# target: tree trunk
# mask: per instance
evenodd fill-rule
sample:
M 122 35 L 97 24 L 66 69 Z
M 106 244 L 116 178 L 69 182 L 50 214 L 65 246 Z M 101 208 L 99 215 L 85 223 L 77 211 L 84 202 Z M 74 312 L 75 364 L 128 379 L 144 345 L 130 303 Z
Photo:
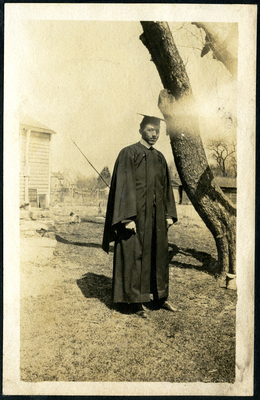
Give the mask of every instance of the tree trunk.
M 218 254 L 218 271 L 222 278 L 228 274 L 233 277 L 236 273 L 236 209 L 229 201 L 215 182 L 212 172 L 209 167 L 200 135 L 198 120 L 191 88 L 189 80 L 182 60 L 175 45 L 171 32 L 166 22 L 141 22 L 144 32 L 140 38 L 149 51 L 156 66 L 165 89 L 159 94 L 159 107 L 165 119 L 175 162 L 183 187 L 197 212 L 213 235 L 216 242 Z

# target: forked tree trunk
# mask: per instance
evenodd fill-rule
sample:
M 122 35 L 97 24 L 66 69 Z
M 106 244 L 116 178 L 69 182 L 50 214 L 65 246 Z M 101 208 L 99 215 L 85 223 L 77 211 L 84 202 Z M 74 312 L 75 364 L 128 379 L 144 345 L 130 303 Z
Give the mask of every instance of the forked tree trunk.
M 204 30 L 206 34 L 206 44 L 212 51 L 215 58 L 224 64 L 235 80 L 237 77 L 238 67 L 237 48 L 237 44 L 234 38 L 237 38 L 237 23 L 229 24 L 226 30 L 226 36 L 224 40 L 220 37 L 219 33 L 218 24 L 193 22 L 194 25 Z M 230 42 L 231 42 L 233 46 L 230 46 Z
M 167 131 L 170 137 L 172 150 L 175 162 L 183 187 L 197 212 L 213 235 L 217 245 L 219 272 L 223 278 L 228 272 L 232 278 L 236 273 L 236 208 L 230 203 L 214 180 L 214 177 L 209 167 L 200 135 L 199 126 L 191 86 L 182 60 L 176 47 L 167 22 L 141 22 L 144 32 L 140 38 L 149 51 L 156 66 L 165 89 L 159 94 L 159 108 L 164 116 L 167 127 Z

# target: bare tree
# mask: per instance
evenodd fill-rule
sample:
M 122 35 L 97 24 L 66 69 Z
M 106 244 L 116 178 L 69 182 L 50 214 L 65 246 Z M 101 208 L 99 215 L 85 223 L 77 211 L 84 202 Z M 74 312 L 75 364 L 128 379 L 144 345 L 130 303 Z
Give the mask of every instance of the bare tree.
M 234 177 L 236 178 L 237 176 L 237 158 L 234 156 L 233 155 L 230 159 L 229 163 L 229 167 L 232 172 Z
M 100 174 L 97 179 L 97 188 L 99 189 L 103 189 L 110 185 L 111 179 L 111 175 L 108 167 L 106 165 L 102 170 Z
M 211 156 L 215 161 L 217 164 L 219 170 L 220 170 L 223 177 L 228 175 L 227 174 L 228 167 L 230 164 L 231 159 L 233 168 L 235 167 L 236 157 L 235 158 L 236 150 L 236 145 L 233 141 L 230 145 L 226 140 L 222 139 L 214 139 L 208 144 L 208 148 L 211 152 Z
M 223 278 L 228 272 L 234 277 L 236 273 L 236 208 L 228 200 L 215 182 L 213 174 L 209 167 L 205 152 L 200 135 L 198 120 L 191 87 L 184 65 L 175 44 L 167 22 L 148 22 L 141 22 L 143 29 L 143 33 L 140 38 L 149 51 L 156 66 L 164 87 L 159 96 L 159 108 L 164 116 L 171 142 L 172 151 L 177 169 L 184 188 L 193 205 L 213 235 L 217 245 L 219 270 Z

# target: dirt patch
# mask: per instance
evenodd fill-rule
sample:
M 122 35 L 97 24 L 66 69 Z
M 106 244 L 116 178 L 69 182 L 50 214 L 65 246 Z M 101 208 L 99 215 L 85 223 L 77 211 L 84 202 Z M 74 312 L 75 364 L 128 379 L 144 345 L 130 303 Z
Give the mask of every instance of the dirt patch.
M 21 379 L 29 382 L 52 381 L 97 381 L 190 382 L 235 382 L 235 326 L 236 292 L 221 288 L 215 278 L 216 256 L 215 242 L 206 227 L 195 217 L 186 218 L 182 213 L 180 220 L 169 230 L 170 290 L 169 300 L 182 309 L 182 312 L 171 313 L 164 310 L 152 310 L 147 308 L 148 320 L 143 320 L 133 314 L 121 313 L 112 308 L 111 297 L 113 246 L 109 255 L 102 251 L 101 244 L 103 229 L 103 224 L 85 223 L 74 225 L 64 223 L 59 225 L 56 234 L 58 241 L 51 258 L 47 261 L 42 259 L 37 263 L 21 262 Z

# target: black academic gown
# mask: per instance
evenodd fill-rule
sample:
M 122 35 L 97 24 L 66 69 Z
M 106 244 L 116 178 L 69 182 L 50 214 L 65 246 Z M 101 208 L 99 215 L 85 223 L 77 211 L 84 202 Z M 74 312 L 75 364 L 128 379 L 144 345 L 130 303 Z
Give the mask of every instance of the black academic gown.
M 116 161 L 113 173 L 108 201 L 102 248 L 107 252 L 109 251 L 109 243 L 115 240 L 114 255 L 113 282 L 112 298 L 113 302 L 137 303 L 150 301 L 150 293 L 155 290 L 151 288 L 151 268 L 156 271 L 156 289 L 158 298 L 168 297 L 169 271 L 168 248 L 166 216 L 172 217 L 173 221 L 177 222 L 177 213 L 166 160 L 160 152 L 154 149 L 149 150 L 139 142 L 123 149 L 120 153 Z M 136 234 L 126 229 L 124 223 L 125 219 L 135 221 L 137 230 Z

